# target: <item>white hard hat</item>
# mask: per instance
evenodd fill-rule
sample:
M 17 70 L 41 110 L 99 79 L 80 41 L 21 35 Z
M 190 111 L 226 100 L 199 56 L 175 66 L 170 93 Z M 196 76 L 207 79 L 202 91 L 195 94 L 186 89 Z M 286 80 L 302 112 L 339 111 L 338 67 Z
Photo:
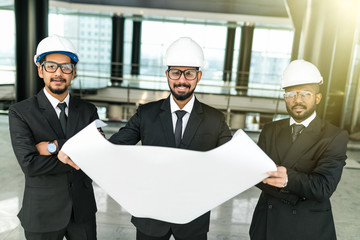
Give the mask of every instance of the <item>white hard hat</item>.
M 200 67 L 204 67 L 205 63 L 203 51 L 199 44 L 195 42 L 195 41 L 188 37 L 181 37 L 170 45 L 166 51 L 164 59 L 164 65 L 169 66 L 179 66 Z
M 301 59 L 297 60 L 295 60 L 290 63 L 283 72 L 281 86 L 283 88 L 285 88 L 298 85 L 309 84 L 317 84 L 321 85 L 323 82 L 323 78 L 315 65 L 311 63 Z
M 34 57 L 34 62 L 38 67 L 39 65 L 39 61 L 45 56 L 52 53 L 60 53 L 64 54 L 68 56 L 74 61 L 77 63 L 79 60 L 77 51 L 73 44 L 67 39 L 61 36 L 55 35 L 50 36 L 45 38 L 38 44 L 36 54 Z

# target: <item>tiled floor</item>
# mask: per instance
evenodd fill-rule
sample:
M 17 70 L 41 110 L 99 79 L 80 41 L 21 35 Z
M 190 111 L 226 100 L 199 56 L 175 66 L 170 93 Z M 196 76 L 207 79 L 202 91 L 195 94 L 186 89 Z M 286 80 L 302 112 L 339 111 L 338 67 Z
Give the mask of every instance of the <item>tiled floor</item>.
M 21 204 L 24 181 L 22 173 L 15 158 L 11 147 L 8 126 L 7 115 L 0 115 L 0 147 L 1 151 L 0 160 L 0 240 L 24 240 L 23 230 L 16 216 Z M 360 186 L 359 182 L 360 172 L 360 164 L 356 161 L 360 160 L 360 151 L 356 150 L 358 143 L 352 143 L 352 147 L 348 152 L 348 162 L 347 166 L 344 170 L 343 176 L 337 190 L 332 197 L 333 208 L 338 238 L 340 240 L 354 240 L 360 239 Z M 259 195 L 259 190 L 254 187 L 241 194 L 223 204 L 212 211 L 210 231 L 208 235 L 210 240 L 245 240 L 249 239 L 248 234 L 249 225 L 256 202 Z M 120 206 L 114 201 L 100 188 L 94 184 L 98 208 L 97 219 L 98 226 L 97 228 L 99 240 L 107 239 L 114 240 L 128 240 L 135 239 L 135 229 L 130 222 L 130 215 Z

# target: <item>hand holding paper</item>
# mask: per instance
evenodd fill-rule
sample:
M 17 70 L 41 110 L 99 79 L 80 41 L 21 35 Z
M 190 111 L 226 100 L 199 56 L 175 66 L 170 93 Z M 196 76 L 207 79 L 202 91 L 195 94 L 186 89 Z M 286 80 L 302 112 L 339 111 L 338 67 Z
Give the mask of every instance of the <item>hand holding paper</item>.
M 59 160 L 65 164 L 67 164 L 72 167 L 76 169 L 77 170 L 81 169 L 71 160 L 69 156 L 66 155 L 63 151 L 59 151 L 58 156 L 57 156 Z
M 272 171 L 268 172 L 269 176 L 270 177 L 265 179 L 264 178 L 263 183 L 271 185 L 275 187 L 282 188 L 286 186 L 287 184 L 287 171 L 285 167 L 281 166 L 277 166 L 277 171 Z

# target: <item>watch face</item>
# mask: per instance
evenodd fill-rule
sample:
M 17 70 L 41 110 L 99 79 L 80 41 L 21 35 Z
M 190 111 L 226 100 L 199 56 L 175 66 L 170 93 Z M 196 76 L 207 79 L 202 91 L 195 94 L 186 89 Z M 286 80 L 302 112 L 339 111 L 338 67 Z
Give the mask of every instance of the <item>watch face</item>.
M 51 154 L 55 153 L 57 148 L 55 144 L 53 143 L 49 143 L 51 144 L 48 144 L 47 148 L 48 150 Z

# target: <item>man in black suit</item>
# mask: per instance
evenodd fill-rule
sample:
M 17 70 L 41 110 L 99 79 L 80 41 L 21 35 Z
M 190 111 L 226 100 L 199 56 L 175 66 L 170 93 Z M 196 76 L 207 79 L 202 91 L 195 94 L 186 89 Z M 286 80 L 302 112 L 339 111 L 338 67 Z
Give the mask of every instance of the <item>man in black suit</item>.
M 334 223 L 331 209 L 330 198 L 339 183 L 345 162 L 348 137 L 348 133 L 329 123 L 320 119 L 316 114 L 316 108 L 320 101 L 322 96 L 318 89 L 323 80 L 320 73 L 314 65 L 303 60 L 295 60 L 285 69 L 282 79 L 282 86 L 285 90 L 284 98 L 286 103 L 287 110 L 291 118 L 272 122 L 265 125 L 260 135 L 258 144 L 271 159 L 279 166 L 277 173 L 270 173 L 272 177 L 257 185 L 262 191 L 254 213 L 250 229 L 251 240 L 335 240 L 336 236 Z
M 76 73 L 76 65 L 78 61 L 77 51 L 69 40 L 59 36 L 53 35 L 42 40 L 37 47 L 37 53 L 33 59 L 38 68 L 38 74 L 44 80 L 45 86 L 37 95 L 11 106 L 9 110 L 9 119 L 11 139 L 14 152 L 25 176 L 25 189 L 22 207 L 18 215 L 25 232 L 26 238 L 32 240 L 45 239 L 50 240 L 69 239 L 73 240 L 96 239 L 96 223 L 95 214 L 97 210 L 92 185 L 92 180 L 80 170 L 78 171 L 58 160 L 58 151 L 67 140 L 98 117 L 96 106 L 70 96 L 68 88 Z
M 140 140 L 143 145 L 170 147 L 201 151 L 205 151 L 210 150 L 219 146 L 231 139 L 231 134 L 227 125 L 223 114 L 215 109 L 198 101 L 194 95 L 194 91 L 198 82 L 201 80 L 202 72 L 198 69 L 204 65 L 204 56 L 201 48 L 196 42 L 189 38 L 185 37 L 179 39 L 170 45 L 165 56 L 165 64 L 169 67 L 165 72 L 171 93 L 168 98 L 146 104 L 139 107 L 135 115 L 130 119 L 128 123 L 110 138 L 110 142 L 117 144 L 137 144 Z M 210 212 L 209 212 L 186 224 L 176 224 L 153 219 L 132 217 L 132 223 L 137 227 L 137 240 L 168 240 L 172 234 L 176 240 L 202 240 L 207 239 L 207 233 L 209 229 Z

